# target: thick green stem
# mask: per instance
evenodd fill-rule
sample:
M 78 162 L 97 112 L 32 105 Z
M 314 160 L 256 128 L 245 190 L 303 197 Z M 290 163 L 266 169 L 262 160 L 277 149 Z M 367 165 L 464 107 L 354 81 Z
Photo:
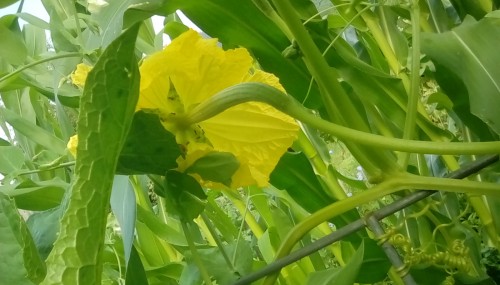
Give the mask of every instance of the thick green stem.
M 473 194 L 494 195 L 500 197 L 500 191 L 497 184 L 491 183 L 480 183 L 472 181 L 443 178 L 425 177 L 408 174 L 400 174 L 375 186 L 348 199 L 336 202 L 314 213 L 302 221 L 293 228 L 285 239 L 277 253 L 275 259 L 281 258 L 289 254 L 297 242 L 306 234 L 315 227 L 322 223 L 346 212 L 356 207 L 381 198 L 390 194 L 406 189 L 420 189 L 444 191 L 455 192 L 464 192 Z M 265 279 L 263 285 L 267 285 L 274 284 L 278 274 L 270 275 Z
M 420 12 L 418 0 L 413 0 L 410 10 L 412 25 L 412 50 L 410 88 L 407 107 L 406 118 L 403 133 L 403 139 L 413 139 L 415 135 L 416 124 L 416 120 L 418 112 L 418 104 L 420 96 L 420 23 Z M 410 153 L 402 153 L 401 158 L 401 164 L 405 170 L 406 169 L 409 161 Z
M 281 17 L 293 35 L 301 51 L 304 56 L 304 60 L 311 74 L 318 84 L 321 92 L 323 102 L 331 120 L 340 124 L 352 126 L 353 128 L 364 131 L 369 131 L 369 127 L 365 122 L 338 81 L 339 76 L 336 70 L 328 65 L 322 54 L 299 19 L 296 12 L 290 2 L 286 0 L 274 0 L 273 2 Z M 346 144 L 351 152 L 371 176 L 378 176 L 380 169 L 387 171 L 396 168 L 395 163 L 385 151 L 374 153 L 367 149 L 354 145 L 353 142 Z M 368 161 L 367 157 L 371 157 L 371 164 L 363 165 L 363 161 Z M 350 118 L 344 118 L 341 114 L 348 114 Z M 374 163 L 376 167 L 372 169 Z
M 318 153 L 316 149 L 304 132 L 300 129 L 297 142 L 300 147 L 311 163 L 316 171 L 321 177 L 326 185 L 331 196 L 336 199 L 339 200 L 347 198 L 347 196 L 344 190 L 340 185 L 335 176 L 328 170 L 327 166 L 323 160 Z

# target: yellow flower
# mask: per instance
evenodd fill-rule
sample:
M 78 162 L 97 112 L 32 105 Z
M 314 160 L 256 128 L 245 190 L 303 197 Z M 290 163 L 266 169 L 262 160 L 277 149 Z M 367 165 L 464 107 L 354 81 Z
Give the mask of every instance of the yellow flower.
M 70 75 L 72 83 L 81 88 L 83 88 L 88 74 L 92 68 L 92 66 L 87 65 L 83 63 L 79 63 L 81 64 L 78 64 L 75 71 Z
M 226 88 L 244 82 L 258 82 L 265 83 L 284 91 L 277 78 L 273 75 L 253 68 L 253 60 L 246 49 L 240 48 L 225 51 L 217 45 L 217 39 L 204 39 L 192 29 L 175 38 L 165 49 L 146 58 L 140 68 L 141 75 L 140 96 L 136 110 L 147 110 L 158 114 L 165 128 L 176 135 L 176 141 L 184 147 L 185 156 L 178 159 L 179 170 L 183 171 L 198 159 L 211 151 L 228 152 L 233 154 L 241 164 L 232 178 L 231 188 L 252 185 L 267 186 L 270 174 L 283 154 L 296 138 L 298 130 L 298 126 L 294 119 L 263 103 L 249 102 L 232 107 L 219 114 L 196 125 L 186 125 L 185 117 L 192 108 Z
M 79 136 L 75 135 L 71 137 L 70 138 L 67 144 L 67 148 L 74 158 L 76 158 L 77 153 L 78 137 Z

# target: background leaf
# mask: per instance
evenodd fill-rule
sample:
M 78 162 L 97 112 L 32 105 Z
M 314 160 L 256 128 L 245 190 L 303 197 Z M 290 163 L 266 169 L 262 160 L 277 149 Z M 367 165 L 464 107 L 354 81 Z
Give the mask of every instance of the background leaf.
M 14 284 L 25 285 L 38 284 L 43 278 L 45 274 L 45 267 L 38 253 L 31 236 L 13 201 L 9 197 L 0 192 L 0 238 L 2 245 L 0 248 L 0 255 L 4 259 L 0 264 L 0 274 L 2 277 L 1 284 Z
M 467 88 L 469 97 L 471 112 L 486 123 L 498 134 L 500 134 L 500 115 L 496 106 L 491 103 L 500 101 L 500 65 L 498 59 L 498 42 L 497 37 L 500 32 L 500 18 L 493 17 L 486 17 L 478 22 L 470 18 L 466 18 L 462 24 L 451 31 L 439 34 L 422 33 L 422 51 L 428 55 L 432 60 L 452 71 L 463 81 Z

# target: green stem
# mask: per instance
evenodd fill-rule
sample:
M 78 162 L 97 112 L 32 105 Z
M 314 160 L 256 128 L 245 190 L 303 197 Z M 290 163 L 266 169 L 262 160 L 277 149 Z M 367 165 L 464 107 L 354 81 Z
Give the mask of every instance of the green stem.
M 186 117 L 190 124 L 197 123 L 210 118 L 231 107 L 243 103 L 253 101 L 266 103 L 298 120 L 307 125 L 335 136 L 342 140 L 351 141 L 370 147 L 372 153 L 376 153 L 373 148 L 385 149 L 415 153 L 434 154 L 495 154 L 500 153 L 500 141 L 460 143 L 462 142 L 436 142 L 400 139 L 381 136 L 352 129 L 329 122 L 318 117 L 313 114 L 293 98 L 268 85 L 260 83 L 242 83 L 235 86 L 230 87 L 220 92 L 192 109 Z
M 348 199 L 336 202 L 312 214 L 298 224 L 291 230 L 279 249 L 276 254 L 275 259 L 281 258 L 289 254 L 297 242 L 306 234 L 315 227 L 322 223 L 346 212 L 356 207 L 381 198 L 390 194 L 406 189 L 422 189 L 443 191 L 456 192 L 462 193 L 463 192 L 469 193 L 500 196 L 500 191 L 497 184 L 491 183 L 482 183 L 471 181 L 445 178 L 425 177 L 403 173 L 402 174 L 393 176 L 393 178 L 385 181 L 375 186 Z M 267 285 L 274 284 L 278 274 L 270 275 L 265 279 L 263 285 Z
M 374 14 L 373 12 L 369 11 L 361 14 L 362 19 L 364 20 L 372 35 L 386 59 L 390 68 L 402 81 L 403 85 L 408 92 L 409 89 L 409 79 L 406 74 L 402 72 L 403 68 L 402 67 L 385 36 L 378 22 L 378 18 Z
M 418 1 L 413 0 L 411 5 L 410 12 L 412 23 L 412 51 L 410 89 L 407 107 L 406 117 L 403 134 L 403 139 L 413 139 L 415 135 L 416 124 L 416 120 L 418 112 L 418 104 L 420 96 L 420 23 L 420 11 Z M 400 155 L 402 168 L 406 169 L 409 161 L 410 153 L 406 152 Z
M 252 0 L 252 1 L 257 8 L 266 16 L 275 23 L 278 27 L 285 35 L 289 40 L 293 40 L 293 36 L 287 26 L 273 8 L 268 1 L 269 0 Z
M 37 173 L 54 170 L 56 169 L 75 165 L 75 161 L 69 161 L 71 162 L 67 162 L 56 165 L 43 168 L 41 166 L 39 169 L 31 170 L 20 172 L 16 175 L 24 175 Z
M 306 155 L 316 171 L 322 179 L 326 185 L 328 189 L 328 194 L 337 200 L 345 199 L 347 196 L 344 190 L 340 185 L 336 177 L 328 170 L 327 166 L 317 151 L 313 144 L 302 130 L 299 131 L 297 142 L 302 151 Z
M 202 211 L 201 216 L 209 231 L 217 245 L 228 267 L 231 271 L 236 272 L 236 270 L 223 245 L 223 243 L 216 231 L 215 227 L 214 226 L 207 215 L 203 212 Z
M 181 218 L 181 223 L 183 231 L 194 261 L 197 266 L 204 281 L 206 285 L 211 285 L 212 283 L 210 276 L 200 257 L 198 253 L 190 232 L 188 225 L 188 222 L 183 219 L 185 218 Z
M 70 53 L 59 54 L 57 55 L 52 57 L 41 59 L 39 60 L 23 66 L 8 74 L 0 78 L 0 83 L 20 73 L 25 70 L 37 65 L 54 60 L 62 58 L 75 57 L 82 57 L 82 54 L 77 52 L 72 52 Z
M 364 131 L 369 131 L 369 127 L 365 122 L 340 84 L 338 80 L 339 76 L 337 71 L 328 65 L 322 54 L 312 39 L 300 20 L 292 4 L 287 0 L 273 0 L 274 5 L 281 17 L 292 33 L 301 51 L 304 56 L 304 60 L 312 76 L 316 81 L 320 88 L 323 103 L 331 120 L 339 124 L 352 126 L 353 128 Z M 396 168 L 395 163 L 386 152 L 373 153 L 371 150 L 355 145 L 353 141 L 347 144 L 351 152 L 370 175 L 371 176 L 377 176 L 381 170 L 387 171 Z M 341 114 L 349 114 L 349 118 L 344 118 Z M 371 161 L 366 166 L 363 162 Z M 372 170 L 373 164 L 375 166 Z

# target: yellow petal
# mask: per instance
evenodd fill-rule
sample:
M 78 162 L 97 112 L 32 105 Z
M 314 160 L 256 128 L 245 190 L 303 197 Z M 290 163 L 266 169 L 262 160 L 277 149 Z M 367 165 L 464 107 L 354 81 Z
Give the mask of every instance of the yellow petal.
M 73 157 L 76 158 L 77 152 L 78 141 L 78 137 L 79 136 L 75 135 L 71 137 L 70 138 L 67 144 L 67 148 Z
M 226 88 L 241 82 L 248 75 L 248 71 L 252 63 L 252 58 L 246 50 L 241 48 L 225 51 L 218 47 L 216 39 L 203 39 L 198 33 L 193 30 L 189 30 L 172 41 L 162 52 L 162 58 L 149 57 L 154 61 L 153 63 L 157 72 L 166 68 L 169 77 L 181 99 L 186 111 L 222 90 Z
M 298 127 L 297 123 L 291 118 L 268 105 L 262 103 L 251 102 L 235 106 L 210 119 L 199 124 L 205 130 L 205 135 L 211 143 L 214 149 L 218 151 L 233 153 L 240 162 L 240 167 L 233 177 L 233 187 L 243 186 L 255 184 L 259 186 L 267 186 L 270 175 L 280 158 L 291 145 L 296 138 Z
M 164 126 L 176 135 L 177 141 L 186 148 L 185 157 L 178 159 L 179 170 L 183 171 L 198 159 L 210 151 L 231 152 L 238 160 L 241 166 L 232 177 L 232 188 L 251 185 L 267 186 L 270 174 L 283 154 L 296 138 L 298 127 L 297 123 L 290 117 L 265 104 L 252 102 L 239 105 L 231 108 L 212 118 L 200 123 L 205 138 L 195 140 L 198 135 L 197 126 L 186 127 L 181 124 L 175 125 L 177 120 L 187 113 L 190 109 L 224 89 L 242 82 L 262 82 L 284 91 L 277 78 L 273 75 L 252 68 L 252 58 L 246 50 L 241 48 L 225 51 L 217 45 L 217 39 L 203 39 L 196 31 L 190 30 L 176 38 L 164 50 L 146 58 L 141 66 L 141 92 L 137 110 L 144 109 L 154 110 L 161 115 Z
M 90 72 L 92 68 L 93 67 L 83 63 L 79 63 L 81 64 L 78 64 L 74 72 L 70 75 L 72 83 L 81 88 L 83 88 L 85 84 L 85 82 L 89 72 Z

